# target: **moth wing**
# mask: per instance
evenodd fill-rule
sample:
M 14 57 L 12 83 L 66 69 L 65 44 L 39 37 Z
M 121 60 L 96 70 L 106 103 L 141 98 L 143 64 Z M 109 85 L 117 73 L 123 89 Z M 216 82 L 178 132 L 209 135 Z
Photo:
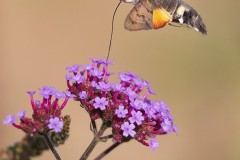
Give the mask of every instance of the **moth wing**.
M 152 0 L 139 0 L 134 7 L 130 12 L 127 17 L 124 24 L 125 28 L 126 29 L 131 31 L 144 30 L 148 30 L 153 28 L 152 24 L 153 12 L 154 6 L 150 1 Z

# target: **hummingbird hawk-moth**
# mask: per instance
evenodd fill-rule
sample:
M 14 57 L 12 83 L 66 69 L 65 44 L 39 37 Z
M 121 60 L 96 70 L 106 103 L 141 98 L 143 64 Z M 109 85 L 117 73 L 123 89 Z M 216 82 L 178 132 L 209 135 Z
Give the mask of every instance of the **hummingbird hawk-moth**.
M 191 28 L 193 28 L 197 31 L 202 33 L 203 34 L 207 34 L 206 26 L 205 25 L 199 13 L 189 5 L 183 1 L 181 0 L 120 0 L 120 1 L 128 3 L 133 3 L 134 7 L 130 12 L 127 17 L 125 21 L 125 25 L 124 25 L 127 30 L 133 31 L 142 30 L 159 29 L 163 27 L 167 24 L 177 23 L 178 24 L 187 26 Z

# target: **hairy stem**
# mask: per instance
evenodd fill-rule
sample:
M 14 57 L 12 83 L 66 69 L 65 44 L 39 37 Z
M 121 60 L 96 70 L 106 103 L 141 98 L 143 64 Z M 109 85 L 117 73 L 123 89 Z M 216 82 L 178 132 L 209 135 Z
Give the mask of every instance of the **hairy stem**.
M 103 158 L 104 157 L 114 149 L 120 145 L 122 143 L 117 142 L 113 144 L 99 155 L 100 156 L 98 156 L 93 160 L 99 160 Z
M 53 145 L 47 134 L 48 133 L 43 133 L 45 134 L 42 134 L 48 146 L 51 150 L 56 159 L 57 160 L 61 160 L 61 158 Z
M 97 133 L 97 129 L 95 120 L 91 120 L 90 127 L 94 134 L 95 136 Z
M 86 160 L 89 156 L 95 147 L 98 143 L 99 141 L 99 137 L 101 137 L 106 129 L 107 129 L 107 125 L 104 123 L 103 123 L 100 129 L 96 135 L 94 137 L 90 144 L 81 157 L 80 160 Z
M 108 135 L 100 137 L 99 138 L 101 141 L 106 142 L 108 139 L 113 138 L 113 134 L 109 134 L 111 135 Z

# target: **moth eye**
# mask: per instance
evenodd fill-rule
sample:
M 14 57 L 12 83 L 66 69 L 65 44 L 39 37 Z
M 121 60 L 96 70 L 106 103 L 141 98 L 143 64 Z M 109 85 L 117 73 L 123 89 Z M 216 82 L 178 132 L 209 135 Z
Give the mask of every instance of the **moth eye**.
M 187 19 L 191 19 L 192 17 L 192 16 L 189 12 L 185 11 L 184 10 L 183 17 Z
M 192 21 L 194 15 L 193 12 L 189 11 L 184 11 L 183 16 L 183 23 L 188 24 L 190 25 Z

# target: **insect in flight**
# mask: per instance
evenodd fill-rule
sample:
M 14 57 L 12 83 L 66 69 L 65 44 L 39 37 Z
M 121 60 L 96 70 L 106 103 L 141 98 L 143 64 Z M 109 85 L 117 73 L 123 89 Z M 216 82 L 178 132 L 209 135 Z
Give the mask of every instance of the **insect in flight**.
M 128 3 L 133 3 L 134 7 L 130 12 L 127 17 L 124 24 L 126 29 L 132 31 L 142 30 L 159 29 L 163 27 L 167 24 L 173 25 L 173 23 L 179 24 L 181 26 L 187 26 L 191 28 L 193 28 L 197 31 L 202 33 L 202 34 L 206 35 L 207 33 L 206 27 L 199 13 L 189 5 L 183 1 L 181 0 L 120 0 L 120 1 Z

